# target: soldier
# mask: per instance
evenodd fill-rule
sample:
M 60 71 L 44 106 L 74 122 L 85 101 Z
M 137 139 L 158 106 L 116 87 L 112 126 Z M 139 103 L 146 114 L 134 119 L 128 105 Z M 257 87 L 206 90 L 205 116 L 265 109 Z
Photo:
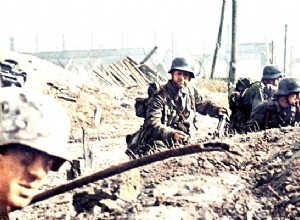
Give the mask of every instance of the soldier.
M 68 159 L 66 156 L 66 145 L 69 137 L 70 127 L 69 119 L 64 108 L 55 101 L 46 95 L 20 88 L 14 87 L 6 87 L 0 89 L 0 168 L 0 219 L 8 219 L 8 212 L 15 209 L 22 208 L 30 204 L 32 198 L 36 195 L 49 171 L 57 171 L 62 164 Z
M 158 151 L 162 148 L 172 148 L 184 145 L 188 143 L 190 139 L 193 130 L 195 130 L 196 116 L 195 112 L 217 118 L 222 112 L 227 114 L 227 110 L 223 107 L 220 107 L 208 100 L 204 100 L 198 93 L 196 89 L 189 84 L 190 80 L 196 77 L 192 66 L 189 60 L 185 58 L 180 57 L 173 59 L 169 73 L 173 76 L 166 84 L 161 86 L 160 90 L 155 94 L 152 97 L 149 101 L 144 124 L 143 142 L 140 146 L 141 155 L 149 154 L 154 151 Z
M 278 68 L 274 66 L 265 66 L 263 70 L 263 75 L 261 80 L 253 83 L 247 88 L 242 92 L 241 97 L 237 100 L 241 103 L 235 103 L 235 105 L 229 105 L 235 107 L 230 107 L 232 112 L 230 116 L 230 130 L 233 130 L 241 134 L 244 130 L 244 126 L 247 121 L 250 117 L 251 111 L 259 104 L 265 100 L 267 100 L 273 97 L 274 93 L 277 89 L 280 79 L 284 77 L 284 73 L 278 70 Z M 231 100 L 231 98 L 229 102 L 233 100 Z
M 294 78 L 283 78 L 279 83 L 278 87 L 278 91 L 274 93 L 274 98 L 270 100 L 267 100 L 257 106 L 251 113 L 250 119 L 246 122 L 245 131 L 247 132 L 258 131 L 271 128 L 276 128 L 288 126 L 293 126 L 300 121 L 300 109 L 299 105 L 300 93 L 300 83 L 298 79 Z

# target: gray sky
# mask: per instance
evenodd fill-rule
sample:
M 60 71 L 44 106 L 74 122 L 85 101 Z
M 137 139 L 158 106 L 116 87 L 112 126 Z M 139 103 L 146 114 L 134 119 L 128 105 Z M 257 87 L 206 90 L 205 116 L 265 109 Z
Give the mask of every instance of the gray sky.
M 223 0 L 188 0 L 182 1 L 174 0 L 66 0 L 11 0 L 1 2 L 0 23 L 2 27 L 0 42 L 0 47 L 7 47 L 8 37 L 15 37 L 16 49 L 23 51 L 35 50 L 36 35 L 38 39 L 39 50 L 62 49 L 62 36 L 64 36 L 66 49 L 95 49 L 109 47 L 151 47 L 155 46 L 168 48 L 173 44 L 179 51 L 189 49 L 201 48 L 201 50 L 214 47 L 217 37 L 222 4 Z M 238 6 L 238 21 L 237 38 L 238 42 L 261 42 L 274 40 L 276 48 L 281 48 L 284 40 L 284 25 L 288 24 L 288 38 L 290 45 L 296 45 L 300 36 L 299 31 L 300 12 L 297 0 L 237 0 Z M 223 31 L 223 44 L 230 41 L 229 29 L 231 25 L 231 15 L 232 1 L 226 0 L 225 20 Z

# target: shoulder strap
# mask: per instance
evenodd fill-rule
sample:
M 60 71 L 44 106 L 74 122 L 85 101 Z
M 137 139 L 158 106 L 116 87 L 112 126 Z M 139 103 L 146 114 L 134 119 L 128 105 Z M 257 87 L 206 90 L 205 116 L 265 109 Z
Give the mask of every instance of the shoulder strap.
M 189 88 L 191 87 L 187 87 L 189 91 L 190 100 L 191 100 L 192 104 L 192 108 L 195 112 L 196 109 L 195 96 L 195 88 L 193 87 Z
M 161 92 L 163 99 L 163 103 L 165 106 L 166 102 L 167 98 L 168 98 L 168 94 L 166 89 L 166 85 L 160 85 L 158 91 L 157 89 L 157 94 Z

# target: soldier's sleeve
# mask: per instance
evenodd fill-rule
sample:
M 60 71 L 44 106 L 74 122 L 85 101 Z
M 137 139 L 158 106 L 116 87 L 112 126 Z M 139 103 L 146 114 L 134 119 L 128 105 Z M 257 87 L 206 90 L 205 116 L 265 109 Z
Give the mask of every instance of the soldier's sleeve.
M 261 103 L 252 110 L 251 113 L 250 117 L 246 123 L 244 128 L 246 132 L 254 132 L 259 131 L 265 129 L 265 125 L 267 113 L 267 109 L 268 101 L 267 103 L 266 101 Z
M 256 106 L 257 106 L 264 101 L 267 97 L 265 97 L 264 90 L 265 89 L 263 84 L 259 83 L 261 84 L 256 85 L 258 86 L 253 90 L 252 98 L 253 98 L 251 109 L 252 110 L 254 110 Z
M 147 131 L 147 133 L 151 133 L 151 139 L 156 140 L 168 140 L 172 138 L 173 134 L 176 130 L 170 127 L 163 123 L 164 119 L 166 113 L 164 109 L 165 108 L 164 104 L 163 95 L 159 93 L 153 96 L 150 101 L 149 104 L 146 115 L 145 124 L 144 124 Z
M 204 115 L 208 115 L 211 117 L 218 117 L 219 115 L 219 109 L 224 107 L 219 106 L 210 100 L 204 100 L 200 95 L 196 89 L 194 94 L 195 98 L 195 104 L 196 110 L 199 114 Z
M 295 118 L 295 122 L 297 122 L 300 126 L 300 112 L 298 111 L 297 110 Z

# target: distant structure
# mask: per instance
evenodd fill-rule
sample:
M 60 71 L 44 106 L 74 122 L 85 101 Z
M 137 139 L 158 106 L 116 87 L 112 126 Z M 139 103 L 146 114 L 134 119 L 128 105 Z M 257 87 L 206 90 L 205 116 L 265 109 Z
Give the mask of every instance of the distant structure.
M 138 61 L 142 61 L 151 49 L 139 48 L 121 48 L 117 49 L 109 49 L 87 50 L 72 50 L 56 51 L 42 52 L 30 53 L 26 53 L 48 61 L 60 66 L 65 67 L 71 59 L 75 63 L 81 64 L 88 63 L 92 63 L 96 61 L 96 60 L 100 58 L 102 63 L 105 64 L 113 63 L 113 62 L 124 59 L 128 56 Z
M 26 53 L 46 60 L 60 66 L 65 67 L 72 62 L 74 65 L 83 66 L 87 70 L 91 69 L 93 65 L 101 60 L 101 64 L 110 64 L 120 60 L 125 60 L 128 56 L 138 62 L 142 62 L 152 49 L 153 48 L 118 48 L 114 49 L 81 50 L 50 51 L 46 52 Z M 272 52 L 272 43 L 260 42 L 253 43 L 243 43 L 237 45 L 237 67 L 236 78 L 246 76 L 258 80 L 265 65 L 272 64 L 272 63 L 276 64 Z M 230 49 L 226 48 L 224 51 L 219 53 L 216 63 L 215 78 L 228 78 L 230 55 Z M 202 77 L 209 78 L 210 69 L 213 57 L 213 50 L 208 53 L 196 55 L 192 55 L 196 58 L 199 58 L 200 70 L 200 74 Z M 294 69 L 298 69 L 298 58 L 290 62 Z M 165 60 L 161 61 L 158 61 L 163 67 Z
M 272 53 L 272 43 L 265 43 L 257 42 L 255 43 L 243 43 L 237 45 L 237 68 L 236 77 L 246 76 L 250 77 L 254 79 L 261 76 L 261 73 L 264 66 L 273 62 Z M 215 78 L 228 78 L 229 67 L 230 57 L 230 48 L 226 48 L 226 52 L 220 53 L 219 54 L 216 64 Z M 213 53 L 209 54 L 202 55 L 206 60 L 203 65 L 202 68 L 203 73 L 202 74 L 203 77 L 209 78 L 209 74 L 213 57 Z
M 12 36 L 10 39 L 9 37 L 10 45 L 10 49 L 11 51 L 15 51 L 14 44 L 14 39 Z
M 259 60 L 261 64 L 261 68 L 263 68 L 269 62 L 274 62 L 270 60 L 272 59 L 272 56 L 271 52 L 272 44 L 273 43 L 244 43 L 238 45 L 238 51 L 240 60 Z

